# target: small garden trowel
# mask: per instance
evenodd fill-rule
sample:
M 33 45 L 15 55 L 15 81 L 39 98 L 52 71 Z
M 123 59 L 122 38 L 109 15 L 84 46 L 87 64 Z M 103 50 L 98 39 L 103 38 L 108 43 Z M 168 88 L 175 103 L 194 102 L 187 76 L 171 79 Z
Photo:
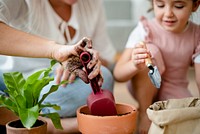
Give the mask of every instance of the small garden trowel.
M 89 80 L 91 87 L 93 91 L 88 97 L 87 100 L 87 105 L 89 109 L 91 114 L 93 115 L 102 116 L 108 116 L 117 115 L 117 111 L 116 109 L 114 97 L 113 95 L 110 91 L 105 89 L 101 89 L 99 85 L 98 84 L 98 78 L 96 77 L 91 80 Z M 88 70 L 87 65 L 90 61 L 92 57 L 89 52 L 82 52 L 80 56 L 80 59 L 82 63 L 86 70 L 87 76 L 92 70 L 93 69 L 89 69 Z
M 148 75 L 151 81 L 155 87 L 159 89 L 161 85 L 161 78 L 160 73 L 156 65 L 155 67 L 152 62 L 150 57 L 149 56 L 146 60 L 145 58 L 145 63 L 146 65 L 149 69 Z M 145 48 L 147 48 L 145 43 L 143 42 L 141 42 L 142 46 L 143 44 Z

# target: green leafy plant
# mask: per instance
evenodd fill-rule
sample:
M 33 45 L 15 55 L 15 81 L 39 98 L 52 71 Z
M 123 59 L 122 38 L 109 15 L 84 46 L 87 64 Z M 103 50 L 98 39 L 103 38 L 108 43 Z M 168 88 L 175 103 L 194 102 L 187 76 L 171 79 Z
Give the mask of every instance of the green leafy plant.
M 52 67 L 58 62 L 54 60 L 51 61 L 51 65 L 49 68 L 38 71 L 29 76 L 27 79 L 24 79 L 23 74 L 19 72 L 4 73 L 3 75 L 5 84 L 7 88 L 5 91 L 10 95 L 8 96 L 0 95 L 0 107 L 5 107 L 10 110 L 12 111 L 18 116 L 22 123 L 25 128 L 31 128 L 35 123 L 39 116 L 43 116 L 51 118 L 52 121 L 54 125 L 57 129 L 62 129 L 62 128 L 59 115 L 55 112 L 56 113 L 42 114 L 41 112 L 42 108 L 48 107 L 52 107 L 56 110 L 60 110 L 59 106 L 55 104 L 42 104 L 42 103 L 47 96 L 52 93 L 56 91 L 61 84 L 67 83 L 67 81 L 63 81 L 58 85 L 52 85 L 49 91 L 41 97 L 40 96 L 41 90 L 52 81 L 54 80 L 54 78 L 49 76 L 52 71 Z

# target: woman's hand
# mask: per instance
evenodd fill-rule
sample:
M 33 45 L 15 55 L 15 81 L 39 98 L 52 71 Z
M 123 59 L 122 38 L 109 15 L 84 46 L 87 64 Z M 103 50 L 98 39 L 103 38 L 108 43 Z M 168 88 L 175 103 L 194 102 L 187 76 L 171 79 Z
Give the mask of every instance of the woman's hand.
M 58 45 L 58 44 L 54 46 L 56 47 L 52 48 L 53 50 L 52 54 L 51 54 L 52 59 L 54 59 L 60 62 L 62 62 L 68 59 L 69 57 L 69 56 L 73 55 L 75 56 L 79 56 L 81 52 L 86 51 L 88 49 L 92 49 L 92 43 L 91 39 L 90 39 L 86 37 L 84 37 L 84 38 L 74 45 Z
M 145 59 L 148 59 L 146 58 L 151 57 L 151 55 L 149 51 L 148 51 L 144 45 L 144 43 L 140 43 L 134 47 L 132 51 L 131 61 L 132 59 L 134 64 L 139 70 L 145 69 L 143 68 L 147 67 L 145 65 Z
M 85 83 L 89 83 L 89 79 L 93 79 L 94 77 L 98 77 L 99 79 L 98 83 L 100 87 L 101 85 L 102 87 L 103 80 L 100 69 L 101 65 L 101 63 L 99 59 L 99 54 L 96 50 L 92 49 L 92 41 L 88 38 L 83 38 L 83 39 L 73 46 L 65 46 L 65 50 L 64 48 L 57 51 L 57 54 L 55 54 L 55 58 L 56 56 L 59 57 L 54 59 L 56 59 L 62 63 L 62 66 L 59 66 L 56 71 L 56 82 L 59 83 L 64 80 L 68 80 L 70 84 L 71 83 L 74 82 L 74 81 L 77 76 L 82 79 Z M 87 68 L 92 69 L 91 73 L 87 75 L 84 69 L 79 57 L 80 55 L 83 51 L 85 51 L 89 52 L 92 56 L 92 57 L 91 61 L 87 64 Z

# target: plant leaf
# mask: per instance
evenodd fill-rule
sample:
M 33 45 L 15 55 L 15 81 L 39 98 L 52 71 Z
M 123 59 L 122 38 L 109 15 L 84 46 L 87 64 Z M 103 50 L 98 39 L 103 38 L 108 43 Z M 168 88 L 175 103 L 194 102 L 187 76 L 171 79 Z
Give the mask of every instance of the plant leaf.
M 24 93 L 25 98 L 29 98 L 27 99 L 26 100 L 26 108 L 30 108 L 33 107 L 35 102 L 34 103 L 34 98 L 31 90 L 25 90 Z
M 56 91 L 57 91 L 57 90 L 59 86 L 60 85 L 52 85 L 49 91 L 43 95 L 39 102 L 40 105 L 48 95 Z
M 55 104 L 47 103 L 45 104 L 41 104 L 40 108 L 42 108 L 40 110 L 46 107 L 51 107 L 56 110 L 61 110 L 61 107 Z
M 16 101 L 19 108 L 26 108 L 26 99 L 23 97 L 25 96 L 19 95 L 16 96 Z M 28 98 L 27 97 L 27 99 L 28 99 Z
M 4 82 L 7 88 L 7 92 L 8 92 L 10 96 L 14 98 L 19 94 L 23 95 L 23 87 L 25 83 L 25 79 L 23 77 L 22 73 L 18 72 L 14 72 L 10 73 L 5 73 L 3 74 L 4 80 Z
M 38 118 L 39 114 L 39 107 L 37 104 L 36 106 L 26 109 L 27 108 L 22 108 L 18 109 L 19 111 L 19 117 L 24 127 L 29 128 L 31 128 L 35 123 Z
M 15 112 L 17 116 L 18 115 L 18 111 L 16 103 L 11 100 L 10 98 L 3 95 L 0 95 L 0 107 L 5 107 L 14 112 L 14 114 Z
M 49 113 L 47 114 L 42 114 L 41 116 L 50 118 L 52 121 L 55 127 L 55 128 L 59 129 L 63 129 L 63 128 L 60 121 L 60 117 L 58 113 Z
M 61 63 L 54 59 L 52 60 L 51 61 L 51 68 L 57 63 Z
M 26 98 L 28 97 L 32 97 L 28 100 L 27 101 L 27 105 L 28 107 L 32 107 L 33 105 L 37 104 L 40 96 L 41 91 L 43 88 L 44 87 L 49 84 L 49 82 L 54 80 L 54 78 L 49 77 L 49 73 L 51 72 L 51 68 L 46 68 L 48 69 L 44 69 L 36 72 L 27 78 L 27 80 L 25 86 L 24 85 L 25 90 L 32 90 L 30 91 L 26 91 Z
M 47 79 L 46 77 L 39 80 L 36 80 L 35 83 L 27 85 L 27 89 L 31 89 L 31 93 L 33 94 L 29 95 L 31 94 L 26 94 L 31 96 L 33 101 L 30 102 L 34 102 L 33 106 L 34 105 L 39 102 L 37 101 L 39 100 L 41 91 L 43 88 L 44 87 L 49 84 L 50 81 L 53 81 L 53 78 L 48 77 Z
M 63 81 L 58 85 L 52 85 L 49 91 L 45 94 L 44 94 L 39 102 L 40 105 L 48 95 L 58 90 L 58 89 L 60 85 L 68 83 L 68 81 Z
M 44 70 L 40 70 L 34 73 L 27 78 L 26 82 L 25 87 L 29 84 L 32 84 L 41 76 L 42 72 L 43 74 L 46 69 L 42 69 Z

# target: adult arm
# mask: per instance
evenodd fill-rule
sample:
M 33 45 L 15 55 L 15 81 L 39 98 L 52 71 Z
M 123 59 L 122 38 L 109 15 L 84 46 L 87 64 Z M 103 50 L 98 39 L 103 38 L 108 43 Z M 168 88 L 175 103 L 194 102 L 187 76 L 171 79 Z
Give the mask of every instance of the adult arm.
M 32 35 L 18 30 L 11 27 L 1 22 L 0 25 L 0 54 L 4 55 L 17 56 L 31 57 L 38 58 L 60 58 L 58 57 L 54 57 L 53 52 L 54 54 L 54 50 L 55 50 L 62 46 L 55 43 L 55 42 L 44 39 L 37 36 Z M 58 59 L 56 60 L 60 60 L 62 59 Z
M 20 31 L 10 27 L 3 23 L 0 23 L 0 54 L 4 55 L 17 56 L 29 57 L 40 58 L 45 58 L 56 59 L 56 60 L 61 62 L 65 66 L 69 63 L 67 60 L 69 56 L 73 55 L 77 56 L 79 55 L 81 51 L 88 51 L 93 55 L 93 59 L 89 67 L 90 68 L 95 65 L 95 69 L 89 74 L 88 78 L 91 79 L 98 75 L 100 72 L 100 67 L 101 65 L 98 58 L 98 52 L 92 49 L 92 44 L 90 43 L 90 39 L 86 38 L 84 38 L 80 41 L 77 44 L 68 46 L 56 44 L 54 41 L 50 41 L 42 38 L 38 36 L 33 35 Z M 99 85 L 103 84 L 102 83 L 102 78 L 99 82 Z M 84 41 L 89 43 L 83 43 Z
M 46 58 L 55 59 L 61 62 L 66 60 L 70 55 L 78 55 L 78 51 L 82 51 L 87 50 L 84 48 L 86 44 L 84 45 L 81 44 L 83 40 L 87 39 L 85 38 L 84 38 L 76 44 L 74 45 L 69 46 L 63 45 L 58 44 L 53 41 L 47 40 L 38 36 L 32 35 L 16 29 L 10 27 L 3 23 L 0 23 L 0 54 L 4 55 L 17 56 L 29 57 L 40 58 Z M 91 43 L 87 43 L 87 47 L 88 49 L 92 48 L 92 44 Z M 92 54 L 92 50 L 90 50 L 91 52 Z

